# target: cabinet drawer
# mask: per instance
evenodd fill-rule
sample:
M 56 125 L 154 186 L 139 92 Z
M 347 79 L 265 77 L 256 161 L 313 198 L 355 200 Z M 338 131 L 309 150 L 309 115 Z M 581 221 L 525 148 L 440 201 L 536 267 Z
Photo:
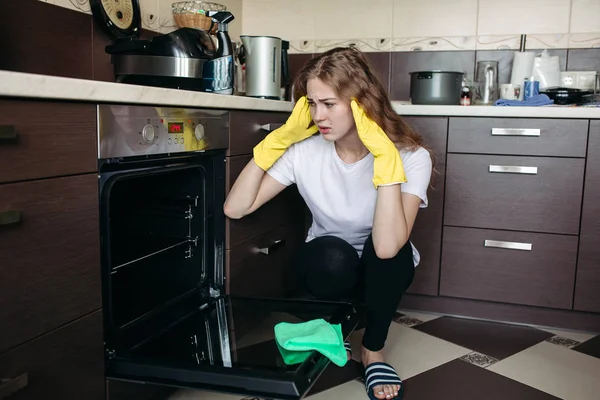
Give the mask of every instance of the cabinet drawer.
M 264 205 L 254 212 L 240 219 L 227 219 L 226 226 L 226 248 L 229 249 L 269 231 L 279 226 L 286 225 L 294 225 L 302 227 L 304 220 L 304 214 L 305 206 L 303 200 L 295 186 L 290 186 Z
M 227 251 L 227 290 L 229 294 L 237 296 L 283 297 L 294 287 L 294 273 L 291 262 L 294 255 L 298 248 L 304 241 L 304 236 L 301 224 L 280 227 Z
M 0 100 L 0 182 L 5 182 L 90 172 L 97 171 L 96 106 L 92 104 L 83 104 L 10 100 Z M 16 135 L 15 139 L 9 138 Z
M 495 118 L 451 118 L 449 125 L 449 135 L 448 152 L 518 155 L 580 157 L 585 157 L 588 127 L 588 120 L 544 119 Z
M 230 111 L 230 134 L 228 155 L 252 154 L 253 147 L 257 145 L 269 132 L 285 123 L 290 113 L 265 112 L 249 111 Z
M 50 398 L 57 399 L 83 399 L 98 400 L 105 399 L 105 390 L 103 361 L 102 313 L 98 311 L 92 314 L 16 348 L 0 356 L 0 379 L 13 379 L 24 376 L 28 379 L 27 385 L 6 398 L 10 400 L 34 400 Z
M 448 154 L 447 163 L 446 200 L 444 220 L 445 225 L 554 233 L 578 234 L 585 160 L 579 159 L 509 156 L 493 156 L 458 154 Z
M 444 227 L 441 276 L 440 281 L 440 295 L 546 307 L 570 309 L 572 305 L 577 252 L 577 237 L 571 236 L 473 229 L 450 227 Z
M 0 185 L 0 217 L 0 224 L 0 257 L 0 353 L 32 338 L 101 307 L 101 287 L 100 283 L 97 174 Z M 20 221 L 15 223 L 16 211 L 20 212 Z

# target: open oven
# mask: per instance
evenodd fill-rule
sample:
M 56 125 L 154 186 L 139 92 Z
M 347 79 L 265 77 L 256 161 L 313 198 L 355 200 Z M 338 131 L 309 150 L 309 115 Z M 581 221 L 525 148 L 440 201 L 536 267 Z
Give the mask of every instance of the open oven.
M 283 299 L 237 298 L 226 295 L 224 281 L 224 254 L 225 220 L 223 209 L 225 194 L 225 152 L 228 141 L 228 111 L 100 105 L 98 109 L 102 289 L 106 378 L 187 388 L 194 388 L 274 399 L 298 399 L 305 395 L 328 364 L 328 359 L 316 352 L 299 364 L 286 366 L 275 342 L 273 328 L 278 322 L 299 322 L 319 318 L 341 324 L 346 338 L 356 326 L 358 317 L 352 305 L 346 303 Z

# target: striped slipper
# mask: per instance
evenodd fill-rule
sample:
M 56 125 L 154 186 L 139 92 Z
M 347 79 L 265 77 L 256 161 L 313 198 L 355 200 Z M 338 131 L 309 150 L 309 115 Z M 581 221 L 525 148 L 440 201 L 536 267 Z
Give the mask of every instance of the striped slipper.
M 403 383 L 392 366 L 386 363 L 380 362 L 375 362 L 368 366 L 365 371 L 365 383 L 367 394 L 371 400 L 379 400 L 373 391 L 374 387 L 385 385 L 399 385 L 398 395 L 392 398 L 395 400 L 401 400 L 403 395 Z
M 345 341 L 344 344 L 345 349 L 348 354 L 349 352 L 350 359 L 352 359 L 352 349 L 351 345 L 349 341 Z

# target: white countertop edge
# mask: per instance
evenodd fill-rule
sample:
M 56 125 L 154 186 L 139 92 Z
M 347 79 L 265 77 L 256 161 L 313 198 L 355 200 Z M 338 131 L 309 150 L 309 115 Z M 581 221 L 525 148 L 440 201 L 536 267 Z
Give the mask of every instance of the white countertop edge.
M 38 98 L 121 104 L 137 104 L 226 109 L 256 110 L 290 112 L 293 106 L 291 102 L 278 101 L 238 96 L 172 89 L 99 81 L 7 71 L 0 71 L 0 97 Z
M 413 105 L 407 102 L 393 101 L 392 106 L 397 113 L 402 116 L 436 116 L 457 117 L 461 116 L 476 117 L 481 117 L 546 118 L 569 119 L 600 119 L 600 108 L 586 107 L 568 107 L 550 106 L 532 107 L 510 106 L 489 106 L 473 105 L 469 106 L 427 105 Z
M 222 95 L 210 93 L 99 81 L 0 70 L 0 97 L 9 97 L 63 100 L 118 104 L 140 104 L 154 106 L 169 106 L 285 112 L 291 112 L 294 105 L 290 102 L 261 99 L 242 96 Z M 404 116 L 489 117 L 600 119 L 600 108 L 582 107 L 562 107 L 550 106 L 538 107 L 461 106 L 445 106 L 413 105 L 405 101 L 393 101 L 392 106 L 397 113 Z

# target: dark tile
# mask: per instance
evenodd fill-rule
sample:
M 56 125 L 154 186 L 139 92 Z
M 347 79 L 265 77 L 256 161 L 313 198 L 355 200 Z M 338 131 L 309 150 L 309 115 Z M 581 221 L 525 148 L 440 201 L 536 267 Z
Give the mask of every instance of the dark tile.
M 569 49 L 568 52 L 568 57 L 567 70 L 574 71 L 592 71 L 590 70 L 600 71 L 600 49 Z
M 412 328 L 478 352 L 496 359 L 501 360 L 554 336 L 554 334 L 530 327 L 483 321 L 450 317 L 443 317 L 418 325 Z
M 369 61 L 375 73 L 388 93 L 390 92 L 390 81 L 391 59 L 391 52 L 364 52 Z
M 600 359 L 600 335 L 599 335 L 573 348 L 573 350 L 595 357 Z
M 289 60 L 290 76 L 293 82 L 300 71 L 304 66 L 306 62 L 312 58 L 312 54 L 289 54 Z
M 364 373 L 364 369 L 361 363 L 351 359 L 343 368 L 331 363 L 330 364 L 310 390 L 306 396 L 308 397 L 343 384 L 356 379 L 362 377 Z
M 92 79 L 93 74 L 92 55 L 92 19 L 91 15 L 35 0 L 20 0 L 18 1 L 0 1 L 0 15 L 7 16 L 0 25 L 0 36 L 4 37 L 0 62 L 0 69 L 23 72 L 75 78 Z
M 490 371 L 460 360 L 455 360 L 405 380 L 404 400 L 430 400 L 434 399 L 455 400 L 503 400 L 507 399 L 514 400 L 559 400 L 559 398 Z
M 475 51 L 415 51 L 413 52 L 394 52 L 391 56 L 390 92 L 392 100 L 409 100 L 410 96 L 410 72 L 417 71 L 439 70 L 465 72 L 467 79 L 473 79 L 475 60 Z

